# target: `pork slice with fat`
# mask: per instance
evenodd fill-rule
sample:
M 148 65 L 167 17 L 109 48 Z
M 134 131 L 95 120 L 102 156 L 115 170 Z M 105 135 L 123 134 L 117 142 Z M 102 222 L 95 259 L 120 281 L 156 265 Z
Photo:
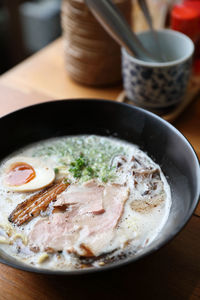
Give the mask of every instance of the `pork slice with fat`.
M 125 203 L 128 198 L 129 194 L 129 189 L 123 186 L 112 184 L 114 185 L 107 185 L 104 190 L 103 203 L 105 211 L 104 214 L 99 215 L 92 218 L 88 218 L 88 216 L 82 219 L 80 223 L 82 228 L 88 226 L 88 235 L 79 240 L 80 247 L 78 251 L 77 249 L 77 254 L 82 255 L 89 256 L 91 255 L 87 255 L 87 251 L 88 250 L 84 251 L 85 248 L 89 250 L 95 257 L 105 252 L 112 250 L 110 244 L 115 234 L 115 229 L 118 224 L 123 213 Z M 81 230 L 80 232 L 80 238 L 81 236 Z
M 79 208 L 79 214 L 91 213 L 96 214 L 100 214 L 104 212 L 103 203 L 103 195 L 104 187 L 93 180 L 91 180 L 79 186 L 80 185 L 72 185 L 63 193 L 58 197 L 56 202 L 54 203 L 54 207 L 60 207 L 72 205 L 77 205 Z
M 69 207 L 65 212 L 59 213 L 55 213 L 47 219 L 39 220 L 34 226 L 29 237 L 29 245 L 32 247 L 37 247 L 41 250 L 49 249 L 60 250 L 65 250 L 69 252 L 73 252 L 80 256 L 97 256 L 108 251 L 111 242 L 115 234 L 115 229 L 123 213 L 125 203 L 129 195 L 129 191 L 126 187 L 118 185 L 106 185 L 105 187 L 101 186 L 97 189 L 96 186 L 91 187 L 91 182 L 88 187 L 86 183 L 81 186 L 75 185 L 66 192 L 54 204 L 58 206 L 62 204 L 65 205 L 69 203 Z M 100 205 L 92 203 L 92 199 L 95 201 L 100 202 L 104 212 L 96 214 L 96 211 L 100 211 Z M 65 198 L 67 202 L 63 202 Z
M 51 218 L 45 218 L 38 221 L 34 226 L 29 236 L 29 244 L 31 249 L 38 249 L 42 251 L 48 251 L 52 252 L 61 251 L 64 249 L 71 249 L 78 238 L 78 234 L 81 229 L 81 226 L 75 222 L 73 222 L 74 217 L 77 213 L 77 209 L 73 209 L 73 211 L 62 213 L 56 213 L 51 216 Z

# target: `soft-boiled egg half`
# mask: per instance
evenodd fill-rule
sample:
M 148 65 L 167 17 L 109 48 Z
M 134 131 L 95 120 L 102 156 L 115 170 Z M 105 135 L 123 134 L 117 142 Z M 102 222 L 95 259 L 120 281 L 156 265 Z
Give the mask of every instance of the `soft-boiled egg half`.
M 5 163 L 5 169 L 4 184 L 9 190 L 17 192 L 29 192 L 38 190 L 47 186 L 53 182 L 55 178 L 55 173 L 53 169 L 49 166 L 41 161 L 41 160 L 37 158 L 29 157 L 18 156 L 13 158 L 9 160 Z

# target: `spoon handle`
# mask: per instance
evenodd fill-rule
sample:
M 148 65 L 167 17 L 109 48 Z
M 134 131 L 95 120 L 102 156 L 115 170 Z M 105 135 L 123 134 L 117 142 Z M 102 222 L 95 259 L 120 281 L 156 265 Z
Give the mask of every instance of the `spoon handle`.
M 132 31 L 116 6 L 112 2 L 111 0 L 84 0 L 94 15 L 101 24 L 112 37 L 122 46 L 127 49 L 129 53 L 135 56 L 140 59 L 147 61 L 158 61 L 157 58 L 146 49 L 137 37 Z
M 162 52 L 160 44 L 158 37 L 158 36 L 155 29 L 154 28 L 152 18 L 147 4 L 146 0 L 138 0 L 138 3 L 141 9 L 149 27 L 152 33 L 153 38 L 155 42 L 156 46 L 158 50 L 157 52 L 158 57 L 161 62 L 165 62 L 167 60 L 163 53 Z
M 153 30 L 154 30 L 152 22 L 152 19 L 150 14 L 149 9 L 145 0 L 138 0 L 138 3 L 144 15 L 150 29 Z

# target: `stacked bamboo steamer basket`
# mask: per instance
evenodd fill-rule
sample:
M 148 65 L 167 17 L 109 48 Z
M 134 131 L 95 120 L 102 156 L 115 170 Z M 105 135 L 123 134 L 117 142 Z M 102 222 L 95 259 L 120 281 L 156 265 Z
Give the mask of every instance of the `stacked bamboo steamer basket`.
M 108 35 L 89 10 L 83 0 L 62 0 L 62 10 L 61 17 L 64 41 L 64 52 L 66 65 L 66 69 L 71 78 L 78 82 L 83 84 L 97 86 L 114 84 L 121 80 L 121 50 L 117 43 Z M 117 5 L 130 25 L 131 21 L 132 7 L 131 0 L 114 0 L 113 2 Z

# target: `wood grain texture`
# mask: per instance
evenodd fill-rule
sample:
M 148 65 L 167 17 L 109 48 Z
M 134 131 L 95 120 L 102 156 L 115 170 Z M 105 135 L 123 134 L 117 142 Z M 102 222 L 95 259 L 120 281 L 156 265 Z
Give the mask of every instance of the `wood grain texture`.
M 174 126 L 182 132 L 192 145 L 194 148 L 199 158 L 200 158 L 200 97 L 198 97 L 194 103 L 190 106 L 188 108 L 177 120 L 174 124 Z
M 6 114 L 16 110 L 33 104 L 42 102 L 50 100 L 47 96 L 43 95 L 42 94 L 35 91 L 29 90 L 31 89 L 21 92 L 18 88 L 10 87 L 6 84 L 2 84 L 0 80 L 0 116 L 2 116 Z
M 98 98 L 115 99 L 121 90 L 121 86 L 98 88 L 93 88 L 80 85 L 70 79 L 66 72 L 65 67 L 62 39 L 58 39 L 58 40 L 26 60 L 10 71 L 1 76 L 1 82 L 7 83 L 11 87 L 17 88 L 26 92 L 28 88 L 44 95 L 50 98 L 58 99 L 71 98 L 80 98 L 84 97 L 93 98 Z
M 200 241 L 199 237 L 200 231 L 200 205 L 188 224 L 182 232 L 168 245 L 155 254 L 140 262 L 112 271 L 94 275 L 77 277 L 71 278 L 39 275 L 13 269 L 4 265 L 0 264 L 0 300 L 22 300 L 65 299 L 70 300 L 97 299 L 146 299 L 195 300 L 200 299 Z M 97 89 L 81 86 L 70 80 L 65 71 L 62 50 L 61 40 L 59 40 L 35 55 L 4 75 L 0 77 L 0 115 L 4 114 L 27 105 L 53 99 L 82 97 L 115 99 L 121 90 L 121 86 L 102 89 Z M 200 157 L 200 97 L 178 118 L 174 125 L 187 137 Z

